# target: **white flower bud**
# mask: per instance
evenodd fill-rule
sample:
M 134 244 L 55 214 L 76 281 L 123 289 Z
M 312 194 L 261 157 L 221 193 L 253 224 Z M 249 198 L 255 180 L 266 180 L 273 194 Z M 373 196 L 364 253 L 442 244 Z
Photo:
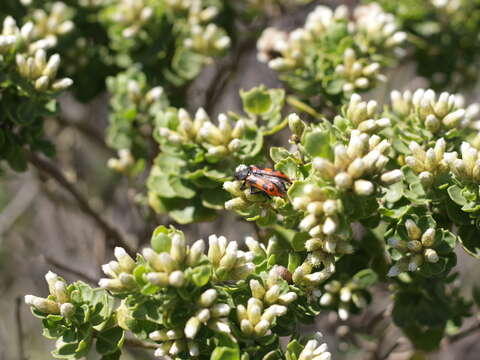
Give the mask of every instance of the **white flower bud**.
M 184 271 L 177 270 L 175 271 L 173 271 L 169 276 L 169 284 L 173 286 L 178 288 L 183 286 L 185 282 L 185 276 L 183 272 Z
M 386 183 L 388 185 L 393 184 L 402 180 L 403 178 L 403 174 L 401 170 L 397 169 L 396 169 L 394 170 L 393 170 L 383 174 L 381 177 L 382 182 Z
M 204 292 L 201 295 L 198 301 L 199 305 L 202 307 L 207 308 L 211 306 L 216 300 L 218 296 L 217 290 L 213 289 L 209 289 Z
M 431 263 L 435 263 L 439 261 L 439 259 L 438 255 L 436 251 L 432 249 L 426 249 L 424 253 L 424 254 L 426 261 L 430 262 Z
M 364 196 L 368 196 L 374 193 L 375 189 L 375 188 L 372 182 L 365 180 L 359 179 L 361 180 L 356 180 L 354 183 L 354 191 L 357 195 Z

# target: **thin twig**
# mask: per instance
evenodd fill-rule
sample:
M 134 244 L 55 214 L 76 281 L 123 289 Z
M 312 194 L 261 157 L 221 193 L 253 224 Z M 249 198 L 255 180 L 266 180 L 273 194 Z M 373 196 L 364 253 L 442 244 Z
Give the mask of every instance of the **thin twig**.
M 79 205 L 80 209 L 92 219 L 105 233 L 107 242 L 111 247 L 120 246 L 124 248 L 130 255 L 134 255 L 134 249 L 125 239 L 123 234 L 102 218 L 102 216 L 95 211 L 84 197 L 53 163 L 37 154 L 33 152 L 27 152 L 29 162 L 42 172 L 46 174 L 56 181 L 59 185 L 71 194 L 75 199 Z
M 18 359 L 21 360 L 26 360 L 23 342 L 23 326 L 21 317 L 21 313 L 22 297 L 18 296 L 15 300 L 15 318 L 17 326 L 17 330 L 18 352 Z
M 42 256 L 47 263 L 61 270 L 72 274 L 81 278 L 87 282 L 93 285 L 95 285 L 98 283 L 98 279 L 96 279 L 90 276 L 84 272 L 79 270 L 74 269 L 67 265 L 61 263 L 47 255 L 42 255 Z
M 480 330 L 480 322 L 477 322 L 468 328 L 458 333 L 453 335 L 448 338 L 448 344 L 452 344 L 465 338 Z
M 15 195 L 15 196 L 10 202 L 2 211 L 0 214 L 0 235 L 4 234 L 14 225 L 17 220 L 25 211 L 29 209 L 29 206 L 34 199 L 38 192 L 38 186 L 37 182 L 32 180 L 33 179 L 28 179 L 22 186 Z M 1 245 L 1 238 L 0 243 Z
M 126 338 L 125 341 L 124 345 L 129 347 L 133 347 L 149 349 L 157 349 L 158 347 L 158 345 L 156 344 L 143 341 L 140 340 L 135 338 Z
M 381 360 L 387 360 L 390 355 L 397 349 L 401 342 L 397 341 L 395 343 L 391 345 L 391 346 L 381 358 Z
M 101 148 L 106 151 L 112 155 L 115 155 L 115 151 L 107 146 L 103 138 L 93 127 L 86 125 L 86 122 L 82 121 L 70 121 L 65 118 L 60 116 L 54 118 L 60 126 L 65 127 L 69 127 L 73 128 L 78 131 L 87 138 L 89 139 Z

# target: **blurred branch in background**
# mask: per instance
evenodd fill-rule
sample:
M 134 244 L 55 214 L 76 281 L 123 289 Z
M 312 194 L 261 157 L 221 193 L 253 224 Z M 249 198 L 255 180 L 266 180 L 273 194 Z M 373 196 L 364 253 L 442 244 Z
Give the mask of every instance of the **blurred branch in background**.
M 105 237 L 107 242 L 111 248 L 118 246 L 122 247 L 130 254 L 135 254 L 134 249 L 126 239 L 126 236 L 110 224 L 99 214 L 92 208 L 86 199 L 62 173 L 53 163 L 41 156 L 33 152 L 28 152 L 28 161 L 41 172 L 55 180 L 59 185 L 73 196 L 78 203 L 80 209 L 92 219 L 105 233 Z

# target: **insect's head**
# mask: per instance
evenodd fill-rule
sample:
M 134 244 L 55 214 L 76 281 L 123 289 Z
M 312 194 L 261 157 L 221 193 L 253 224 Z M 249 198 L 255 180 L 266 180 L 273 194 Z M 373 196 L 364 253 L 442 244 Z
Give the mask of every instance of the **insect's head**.
M 243 164 L 241 165 L 239 165 L 235 170 L 234 176 L 236 180 L 243 180 L 248 176 L 250 171 L 249 167 Z

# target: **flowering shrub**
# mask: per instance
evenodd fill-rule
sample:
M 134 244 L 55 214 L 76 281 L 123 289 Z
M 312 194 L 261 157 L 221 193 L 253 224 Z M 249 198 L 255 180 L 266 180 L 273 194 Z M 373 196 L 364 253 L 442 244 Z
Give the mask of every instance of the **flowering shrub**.
M 464 61 L 441 62 L 430 54 L 476 28 L 473 22 L 462 23 L 470 10 L 475 18 L 475 1 L 433 2 L 372 2 L 354 7 L 305 6 L 309 0 L 225 2 L 214 0 L 90 0 L 61 2 L 27 0 L 8 3 L 0 11 L 3 22 L 0 37 L 0 157 L 15 171 L 25 170 L 29 162 L 69 191 L 84 212 L 104 230 L 107 243 L 115 258 L 101 267 L 106 277 L 99 279 L 97 288 L 80 281 L 69 283 L 51 271 L 45 276 L 50 294 L 24 297 L 34 316 L 41 319 L 45 337 L 56 340 L 53 357 L 67 359 L 83 358 L 94 349 L 105 360 L 119 359 L 124 348 L 133 344 L 150 350 L 162 359 L 263 360 L 328 360 L 332 357 L 319 333 L 305 335 L 297 326 L 312 323 L 319 314 L 332 313 L 340 330 L 359 314 L 367 316 L 378 293 L 393 304 L 376 318 L 394 323 L 410 341 L 414 359 L 459 336 L 463 320 L 472 315 L 473 303 L 458 282 L 457 261 L 469 255 L 479 259 L 478 226 L 480 219 L 480 168 L 479 103 L 467 104 L 463 95 L 440 91 L 460 88 L 456 73 L 472 78 L 462 65 L 471 66 L 478 55 L 472 35 L 457 50 L 470 56 Z M 62 114 L 55 97 L 66 90 L 77 100 L 86 102 L 108 90 L 109 114 L 104 143 L 116 152 L 105 165 L 118 177 L 127 177 L 129 187 L 149 232 L 161 219 L 182 225 L 212 220 L 228 212 L 255 228 L 255 237 L 238 234 L 234 242 L 213 234 L 199 240 L 173 226 L 158 225 L 147 248 L 124 235 L 100 215 L 53 163 L 37 153 L 54 157 L 54 138 L 44 135 L 44 119 Z M 257 35 L 257 57 L 275 71 L 287 87 L 271 89 L 259 84 L 247 90 L 239 89 L 240 110 L 215 113 L 211 106 L 191 106 L 189 86 L 214 59 L 227 55 L 221 64 L 208 68 L 221 93 L 223 76 L 238 65 L 239 55 L 252 36 Z M 427 77 L 434 89 L 394 90 L 378 101 L 359 94 L 374 89 L 408 54 L 415 54 L 420 74 Z M 292 31 L 263 26 L 273 18 L 302 6 L 310 10 L 303 27 Z M 472 299 L 480 305 L 479 291 L 474 287 Z M 447 14 L 452 16 L 452 24 L 441 21 Z

